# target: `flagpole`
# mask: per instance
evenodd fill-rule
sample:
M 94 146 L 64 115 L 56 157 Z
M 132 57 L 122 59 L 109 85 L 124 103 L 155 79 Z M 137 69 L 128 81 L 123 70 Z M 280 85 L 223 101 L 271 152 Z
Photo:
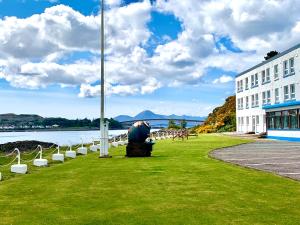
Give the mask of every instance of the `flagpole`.
M 105 89 L 104 62 L 104 49 L 105 45 L 104 26 L 104 0 L 102 0 L 101 3 L 101 85 L 100 104 L 100 133 L 101 137 L 100 150 L 100 157 L 107 157 L 108 155 L 108 124 L 104 122 L 105 117 L 104 112 L 105 114 Z

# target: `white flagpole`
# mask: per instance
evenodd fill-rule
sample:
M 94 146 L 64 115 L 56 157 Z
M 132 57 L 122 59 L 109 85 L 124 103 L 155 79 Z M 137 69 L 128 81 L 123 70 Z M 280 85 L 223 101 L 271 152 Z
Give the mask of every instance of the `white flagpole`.
M 108 128 L 104 121 L 105 115 L 104 116 L 105 111 L 104 106 L 105 108 L 105 87 L 104 64 L 104 45 L 105 41 L 104 32 L 104 0 L 102 0 L 101 3 L 101 83 L 100 110 L 101 113 L 100 118 L 100 133 L 101 137 L 100 142 L 101 140 L 100 149 L 100 157 L 108 157 Z

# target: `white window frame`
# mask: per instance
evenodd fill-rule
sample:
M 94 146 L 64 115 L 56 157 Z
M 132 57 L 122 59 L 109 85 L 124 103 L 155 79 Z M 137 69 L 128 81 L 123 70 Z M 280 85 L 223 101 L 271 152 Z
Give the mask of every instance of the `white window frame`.
M 247 76 L 245 79 L 245 90 L 248 90 L 249 88 L 249 80 Z
M 294 57 L 293 57 L 289 59 L 289 71 L 290 75 L 293 75 L 295 73 L 294 62 L 295 64 Z
M 259 85 L 258 84 L 258 73 L 256 73 L 255 76 L 255 86 Z
M 254 108 L 255 106 L 255 96 L 253 95 L 251 95 L 251 107 Z
M 270 80 L 270 68 L 267 68 L 266 71 L 266 82 L 269 82 Z
M 295 100 L 296 96 L 296 93 L 294 92 L 296 92 L 295 88 L 295 84 L 291 84 L 290 87 L 290 100 Z
M 266 81 L 266 73 L 264 69 L 261 73 L 262 79 L 262 83 L 263 85 Z
M 255 95 L 255 106 L 258 107 L 259 105 L 259 97 L 258 93 L 256 94 Z
M 274 66 L 274 80 L 278 80 L 279 79 L 279 75 L 278 64 L 277 64 L 275 65 Z
M 280 102 L 279 95 L 279 88 L 275 88 L 275 103 L 279 103 Z
M 290 97 L 289 94 L 289 86 L 287 85 L 285 86 L 284 87 L 284 101 L 288 101 Z
M 269 89 L 266 93 L 267 104 L 269 104 L 267 105 L 271 104 L 271 92 Z
M 246 109 L 250 108 L 249 107 L 249 98 L 250 97 L 246 96 L 246 101 L 245 99 L 246 105 Z
M 262 104 L 265 105 L 266 105 L 266 92 L 262 92 Z
M 289 75 L 289 71 L 288 60 L 285 60 L 283 63 L 283 76 L 285 77 Z

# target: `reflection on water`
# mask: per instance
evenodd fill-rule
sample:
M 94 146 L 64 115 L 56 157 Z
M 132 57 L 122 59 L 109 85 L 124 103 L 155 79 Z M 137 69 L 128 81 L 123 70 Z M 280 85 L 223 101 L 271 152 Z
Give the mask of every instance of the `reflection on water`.
M 93 139 L 99 139 L 100 137 L 100 132 L 98 131 L 36 131 L 34 132 L 0 132 L 0 144 L 11 142 L 19 141 L 32 140 L 47 142 L 55 143 L 61 145 L 68 145 L 70 144 L 75 145 L 81 143 L 81 139 L 86 143 L 91 143 Z M 127 133 L 127 130 L 112 130 L 108 132 L 110 136 L 114 136 Z

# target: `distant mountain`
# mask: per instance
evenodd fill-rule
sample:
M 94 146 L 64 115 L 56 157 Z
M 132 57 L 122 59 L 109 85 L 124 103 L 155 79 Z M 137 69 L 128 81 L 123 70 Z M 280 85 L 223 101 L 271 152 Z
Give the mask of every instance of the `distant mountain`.
M 120 115 L 114 118 L 116 121 L 122 122 L 125 121 L 129 121 L 133 119 L 133 117 L 126 115 Z
M 173 114 L 171 115 L 165 115 L 157 114 L 149 110 L 146 110 L 142 112 L 133 117 L 126 115 L 121 115 L 114 118 L 114 120 L 116 120 L 120 122 L 133 120 L 137 120 L 156 119 L 177 119 L 196 120 L 203 120 L 203 121 L 207 118 L 205 117 L 190 116 L 184 115 L 181 116 Z M 165 126 L 168 125 L 168 121 L 160 122 L 162 121 L 158 121 L 156 122 L 151 122 L 151 125 L 161 125 Z

